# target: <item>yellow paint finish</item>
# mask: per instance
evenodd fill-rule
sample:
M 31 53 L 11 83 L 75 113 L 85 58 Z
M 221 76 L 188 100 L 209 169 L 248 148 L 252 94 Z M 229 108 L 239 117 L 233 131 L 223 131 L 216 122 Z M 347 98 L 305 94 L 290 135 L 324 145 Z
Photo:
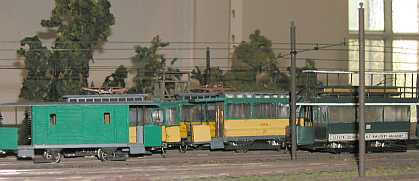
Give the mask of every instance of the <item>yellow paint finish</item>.
M 249 119 L 245 120 L 224 120 L 224 136 L 228 137 L 247 136 L 282 136 L 286 135 L 286 130 L 289 124 L 289 119 Z
M 165 131 L 166 133 L 166 142 L 169 143 L 177 143 L 181 141 L 181 137 L 180 126 L 169 126 L 171 127 L 166 127 Z
M 166 127 L 165 126 L 161 126 L 162 132 L 162 142 L 166 142 L 166 138 L 167 136 L 166 131 Z
M 210 130 L 210 132 L 211 138 L 215 138 L 216 136 L 216 129 L 215 122 L 209 122 Z
M 300 118 L 296 120 L 296 125 L 300 126 L 304 126 L 305 125 L 305 121 L 304 118 Z
M 137 143 L 137 127 L 129 127 L 129 143 L 133 144 Z
M 208 125 L 192 125 L 192 141 L 195 142 L 207 142 L 211 141 L 210 126 Z
M 181 138 L 186 138 L 188 137 L 188 133 L 187 124 L 185 122 L 181 122 L 180 125 L 180 134 Z
M 326 93 L 352 93 L 353 91 L 353 89 L 337 88 L 325 88 L 323 91 Z
M 209 125 L 210 127 L 210 133 L 212 138 L 215 138 L 216 136 L 216 130 L 215 121 L 204 122 L 204 121 L 202 122 L 181 122 L 180 124 L 180 128 L 181 138 L 187 138 L 188 134 L 188 130 L 190 130 L 190 125 Z

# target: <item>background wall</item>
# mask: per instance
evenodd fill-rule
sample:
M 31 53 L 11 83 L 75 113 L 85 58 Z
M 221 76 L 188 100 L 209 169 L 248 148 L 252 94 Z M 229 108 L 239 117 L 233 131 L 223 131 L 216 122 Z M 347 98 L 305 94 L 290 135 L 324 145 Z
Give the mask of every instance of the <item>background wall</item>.
M 256 29 L 260 29 L 263 35 L 274 41 L 283 42 L 289 42 L 289 20 L 295 20 L 297 27 L 297 42 L 306 42 L 334 43 L 343 41 L 347 33 L 347 0 L 318 0 L 314 1 L 304 0 L 261 0 L 257 1 L 251 0 L 178 0 L 174 1 L 162 0 L 111 0 L 112 11 L 116 19 L 116 24 L 112 27 L 113 33 L 109 41 L 126 43 L 106 43 L 104 52 L 95 53 L 96 62 L 92 65 L 99 66 L 104 65 L 117 66 L 121 64 L 130 66 L 129 58 L 134 54 L 133 47 L 137 42 L 150 41 L 154 35 L 159 35 L 164 41 L 175 42 L 198 42 L 194 44 L 172 43 L 171 47 L 177 48 L 188 47 L 195 47 L 195 51 L 177 49 L 164 51 L 168 57 L 176 57 L 180 58 L 176 66 L 190 71 L 194 66 L 204 66 L 205 47 L 209 46 L 213 49 L 211 57 L 228 58 L 229 53 L 228 44 L 200 44 L 199 42 L 227 42 L 232 41 L 231 35 L 236 35 L 235 42 L 248 39 L 248 35 Z M 48 18 L 54 5 L 52 0 L 38 0 L 34 1 L 22 0 L 2 0 L 0 4 L 0 23 L 2 27 L 0 31 L 0 49 L 8 49 L 12 51 L 0 51 L 0 67 L 13 66 L 17 60 L 15 51 L 19 46 L 19 41 L 26 36 L 31 36 L 44 29 L 40 26 L 41 19 Z M 21 70 L 10 70 L 0 69 L 0 102 L 13 102 L 17 100 L 21 84 Z M 298 57 L 325 58 L 347 58 L 346 52 L 320 51 L 299 54 Z M 100 85 L 104 78 L 112 71 L 95 71 L 90 74 L 96 85 Z M 316 63 L 320 68 L 347 67 L 345 62 L 320 62 Z M 215 66 L 226 68 L 230 65 L 228 59 L 217 59 L 212 62 Z M 288 60 L 283 60 L 284 67 L 288 65 Z M 287 47 L 287 45 L 274 45 L 278 47 Z M 128 49 L 126 50 L 105 50 L 107 49 Z M 233 9 L 235 13 L 234 18 L 231 13 Z M 7 43 L 2 41 L 12 41 Z

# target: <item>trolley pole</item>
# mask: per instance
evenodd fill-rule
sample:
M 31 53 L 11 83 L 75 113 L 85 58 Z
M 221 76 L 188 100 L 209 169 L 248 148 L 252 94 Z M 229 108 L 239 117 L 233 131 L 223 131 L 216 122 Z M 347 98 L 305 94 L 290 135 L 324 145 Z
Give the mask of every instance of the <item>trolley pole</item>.
M 206 52 L 206 72 L 207 70 L 206 75 L 206 84 L 209 85 L 211 80 L 211 66 L 210 59 L 211 61 L 210 54 L 210 49 L 211 48 L 207 47 Z
M 364 12 L 363 3 L 360 3 L 359 14 L 359 87 L 358 94 L 359 110 L 358 129 L 359 159 L 359 175 L 360 177 L 364 177 L 366 172 L 365 169 L 365 117 L 364 113 L 365 109 L 365 57 L 365 47 L 364 16 Z
M 296 159 L 296 152 L 297 148 L 296 137 L 296 53 L 297 55 L 296 46 L 296 29 L 295 24 L 292 20 L 290 28 L 290 42 L 291 50 L 290 48 L 291 62 L 291 112 L 290 110 L 291 116 L 291 124 L 290 122 L 291 130 L 291 140 L 292 144 L 291 151 L 291 158 L 292 160 Z

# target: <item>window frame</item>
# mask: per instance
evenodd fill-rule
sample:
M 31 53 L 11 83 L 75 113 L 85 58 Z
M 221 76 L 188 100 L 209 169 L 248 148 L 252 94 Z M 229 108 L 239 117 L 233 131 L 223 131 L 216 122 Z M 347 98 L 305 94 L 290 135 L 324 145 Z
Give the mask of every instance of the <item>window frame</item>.
M 103 123 L 106 125 L 110 125 L 112 121 L 111 114 L 110 112 L 104 112 L 103 115 Z
M 393 32 L 393 11 L 392 7 L 393 3 L 393 0 L 384 0 L 384 31 L 373 31 L 365 30 L 365 40 L 380 40 L 384 41 L 385 52 L 384 55 L 384 71 L 394 71 L 393 62 L 397 60 L 393 60 L 393 42 L 399 40 L 411 40 L 419 42 L 418 35 L 419 37 L 419 30 L 415 33 L 403 33 Z M 349 9 L 349 3 L 348 6 L 348 33 L 349 31 L 348 39 L 358 39 L 358 31 L 350 30 L 349 25 L 349 18 L 351 9 Z M 348 68 L 352 67 L 348 62 Z M 419 7 L 417 10 L 419 14 Z M 352 49 L 349 46 L 348 49 Z M 415 65 L 418 66 L 418 64 Z M 419 0 L 418 3 L 419 5 Z M 349 57 L 349 52 L 348 55 Z
M 49 113 L 50 125 L 52 126 L 56 126 L 57 124 L 57 114 L 55 113 L 51 113 L 50 115 Z

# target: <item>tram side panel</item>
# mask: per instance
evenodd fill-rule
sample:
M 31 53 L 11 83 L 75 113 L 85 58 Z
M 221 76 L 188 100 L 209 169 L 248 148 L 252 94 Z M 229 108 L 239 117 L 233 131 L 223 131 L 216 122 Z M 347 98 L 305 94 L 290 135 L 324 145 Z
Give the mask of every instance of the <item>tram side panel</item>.
M 218 137 L 212 140 L 211 145 L 211 149 L 230 149 L 238 151 L 246 151 L 250 149 L 281 149 L 286 148 L 286 141 L 289 124 L 289 113 L 288 98 L 282 98 L 262 97 L 255 96 L 251 97 L 245 97 L 226 99 L 224 106 L 224 111 L 223 118 L 221 123 L 216 122 L 216 125 L 221 125 L 222 129 Z
M 358 126 L 356 119 L 357 111 L 355 106 L 314 106 L 311 113 L 312 118 L 307 119 L 312 121 L 312 129 L 314 133 L 306 136 L 314 135 L 313 138 L 313 144 L 298 145 L 303 148 L 309 148 L 313 150 L 323 151 L 340 152 L 347 151 L 351 152 L 356 151 L 356 145 Z M 365 128 L 366 132 L 365 139 L 367 143 L 368 151 L 402 151 L 406 150 L 406 143 L 409 138 L 410 126 L 410 115 L 409 106 L 380 105 L 376 106 L 366 106 L 366 121 Z
M 0 155 L 5 155 L 9 153 L 13 153 L 17 151 L 18 143 L 18 128 L 6 127 L 0 127 Z
M 58 104 L 56 105 L 32 106 L 32 145 L 28 147 L 22 147 L 21 153 L 29 155 L 17 155 L 24 157 L 33 157 L 40 154 L 43 159 L 52 159 L 52 161 L 59 162 L 62 156 L 70 157 L 92 155 L 101 155 L 103 159 L 107 159 L 107 155 L 120 156 L 126 160 L 129 149 L 129 138 L 128 105 L 93 105 L 71 104 Z M 27 150 L 33 150 L 32 153 Z

